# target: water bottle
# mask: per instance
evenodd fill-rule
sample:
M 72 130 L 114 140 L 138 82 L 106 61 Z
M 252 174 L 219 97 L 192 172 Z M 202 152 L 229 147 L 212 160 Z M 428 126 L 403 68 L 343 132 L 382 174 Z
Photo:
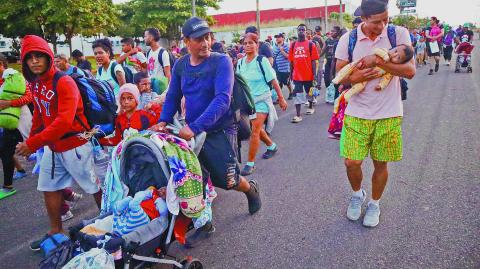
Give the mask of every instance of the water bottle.
M 94 139 L 94 146 L 93 150 L 94 156 L 94 167 L 95 173 L 99 180 L 102 185 L 104 181 L 107 170 L 110 162 L 110 158 L 109 156 L 104 150 L 98 142 L 97 140 L 96 144 Z

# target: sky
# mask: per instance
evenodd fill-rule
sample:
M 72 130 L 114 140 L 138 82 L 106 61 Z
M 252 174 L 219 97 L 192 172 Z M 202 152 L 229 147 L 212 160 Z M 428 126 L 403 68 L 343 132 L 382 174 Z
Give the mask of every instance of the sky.
M 452 25 L 462 24 L 465 22 L 471 22 L 476 23 L 480 28 L 480 0 L 417 0 L 417 12 L 420 17 L 437 16 L 440 21 L 444 21 Z M 260 0 L 260 9 L 291 8 L 300 8 L 320 6 L 324 6 L 325 0 Z M 233 13 L 243 11 L 255 10 L 256 6 L 256 0 L 223 0 L 220 4 L 220 10 L 209 10 L 210 15 L 225 13 Z M 396 5 L 396 0 L 389 0 L 389 11 L 392 16 L 400 13 Z M 343 2 L 356 6 L 360 6 L 361 0 L 343 0 Z M 338 4 L 340 0 L 328 0 L 328 5 Z M 112 0 L 116 3 L 122 2 L 126 2 L 129 0 Z

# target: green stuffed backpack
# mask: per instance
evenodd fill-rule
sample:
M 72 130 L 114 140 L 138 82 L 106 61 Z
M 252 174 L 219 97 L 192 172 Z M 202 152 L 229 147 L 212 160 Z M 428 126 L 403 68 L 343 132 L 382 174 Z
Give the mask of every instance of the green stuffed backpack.
M 4 71 L 3 76 L 4 82 L 0 88 L 0 100 L 13 100 L 17 99 L 21 97 L 25 94 L 26 88 L 26 83 L 24 78 L 22 74 L 17 71 L 13 69 L 9 68 Z M 7 129 L 17 129 L 21 112 L 21 107 L 10 107 L 0 111 L 0 127 Z

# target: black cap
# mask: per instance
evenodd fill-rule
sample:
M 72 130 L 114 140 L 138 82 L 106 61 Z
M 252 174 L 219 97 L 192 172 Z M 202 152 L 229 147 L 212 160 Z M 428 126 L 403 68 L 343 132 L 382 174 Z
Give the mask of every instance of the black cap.
M 316 26 L 315 29 L 315 31 L 321 31 L 322 30 L 321 26 Z
M 278 33 L 280 34 L 274 35 L 274 38 L 279 38 L 280 37 L 284 38 L 284 34 L 282 33 Z
M 245 34 L 252 33 L 256 34 L 258 33 L 258 29 L 254 26 L 248 26 L 245 31 Z
M 354 16 L 368 16 L 382 13 L 388 10 L 388 0 L 362 0 L 361 5 L 354 13 Z
M 212 32 L 207 22 L 204 20 L 198 17 L 192 17 L 185 22 L 182 28 L 182 32 L 184 36 L 184 37 L 193 38 L 197 38 Z

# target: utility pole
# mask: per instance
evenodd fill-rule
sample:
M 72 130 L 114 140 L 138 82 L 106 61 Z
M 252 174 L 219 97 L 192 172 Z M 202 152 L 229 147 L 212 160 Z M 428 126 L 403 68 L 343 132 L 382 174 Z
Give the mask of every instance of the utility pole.
M 339 0 L 340 5 L 339 10 L 339 22 L 341 27 L 343 27 L 343 9 L 342 0 Z
M 192 0 L 192 17 L 195 17 L 196 15 L 196 0 Z
M 324 3 L 325 15 L 324 24 L 325 30 L 324 28 L 324 33 L 327 33 L 328 31 L 328 7 L 327 0 L 325 0 Z
M 260 13 L 259 0 L 256 0 L 256 26 L 258 30 L 258 34 L 260 35 Z

